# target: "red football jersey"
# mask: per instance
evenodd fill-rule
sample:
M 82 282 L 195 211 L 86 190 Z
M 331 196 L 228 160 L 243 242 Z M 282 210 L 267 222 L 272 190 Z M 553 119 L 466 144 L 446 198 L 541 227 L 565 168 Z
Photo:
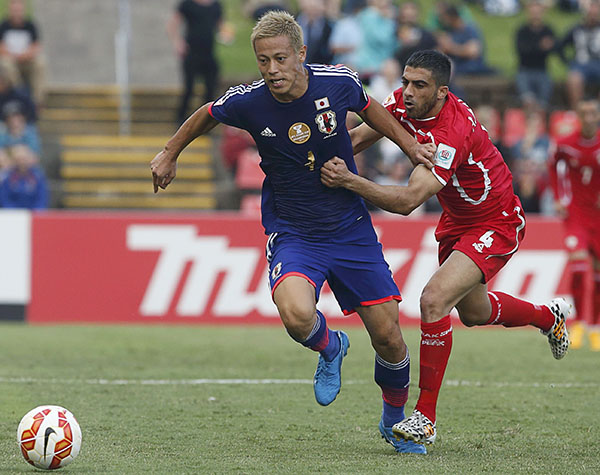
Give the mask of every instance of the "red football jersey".
M 549 165 L 549 172 L 551 184 L 554 191 L 555 198 L 561 201 L 567 208 L 569 218 L 582 219 L 600 219 L 600 131 L 591 139 L 582 138 L 580 130 L 570 135 L 558 140 L 550 156 Z
M 491 141 L 486 130 L 478 121 L 469 106 L 453 94 L 449 92 L 446 102 L 437 116 L 421 120 L 407 118 L 402 97 L 402 88 L 398 88 L 384 102 L 384 107 L 421 143 L 433 142 L 437 148 L 433 173 L 444 186 L 437 195 L 444 212 L 440 221 L 449 224 L 478 224 L 489 219 L 495 219 L 503 210 L 512 211 L 516 201 L 512 185 L 512 176 L 502 156 Z

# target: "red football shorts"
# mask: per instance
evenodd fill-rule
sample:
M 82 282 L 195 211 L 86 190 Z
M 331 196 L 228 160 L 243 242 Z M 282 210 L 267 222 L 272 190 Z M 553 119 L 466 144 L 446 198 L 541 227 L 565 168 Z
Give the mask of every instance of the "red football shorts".
M 468 256 L 482 271 L 484 283 L 488 282 L 508 261 L 517 250 L 525 234 L 525 221 L 523 213 L 520 207 L 516 206 L 511 212 L 502 211 L 498 218 L 484 222 L 471 225 L 450 225 L 438 226 L 436 233 L 436 238 L 439 242 L 438 257 L 440 265 L 448 258 L 452 251 L 457 250 Z
M 582 219 L 581 217 L 564 220 L 565 232 L 565 246 L 569 252 L 584 250 L 588 251 L 597 258 L 600 258 L 600 215 L 595 219 Z

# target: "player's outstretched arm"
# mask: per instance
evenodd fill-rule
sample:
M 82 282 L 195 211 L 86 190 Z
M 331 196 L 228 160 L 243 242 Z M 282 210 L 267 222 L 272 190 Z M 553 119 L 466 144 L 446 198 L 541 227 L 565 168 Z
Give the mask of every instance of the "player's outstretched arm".
M 376 132 L 389 138 L 399 146 L 406 154 L 414 165 L 423 164 L 431 169 L 434 165 L 433 160 L 436 148 L 434 144 L 429 143 L 425 144 L 418 143 L 388 111 L 380 104 L 371 98 L 370 105 L 359 114 L 364 121 Z
M 355 155 L 363 151 L 375 143 L 384 136 L 383 135 L 374 130 L 365 123 L 362 123 L 349 131 L 353 149 L 353 154 Z
M 219 122 L 208 113 L 210 102 L 197 110 L 191 115 L 170 139 L 162 150 L 154 158 L 150 164 L 152 175 L 154 189 L 154 193 L 157 193 L 159 188 L 164 189 L 169 185 L 176 175 L 176 163 L 180 153 L 184 148 L 196 138 L 205 134 L 216 126 Z
M 437 179 L 432 172 L 422 165 L 416 166 L 412 173 L 406 186 L 380 185 L 349 171 L 344 160 L 334 157 L 325 163 L 321 169 L 321 182 L 331 188 L 343 187 L 358 194 L 375 205 L 387 211 L 404 215 L 408 215 L 429 198 L 441 190 L 443 186 Z

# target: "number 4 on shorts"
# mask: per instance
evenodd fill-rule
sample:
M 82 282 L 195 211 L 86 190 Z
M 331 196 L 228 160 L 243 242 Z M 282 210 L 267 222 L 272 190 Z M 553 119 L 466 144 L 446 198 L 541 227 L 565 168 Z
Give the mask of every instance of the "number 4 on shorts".
M 473 247 L 480 253 L 482 253 L 484 247 L 486 248 L 490 248 L 493 243 L 493 238 L 491 237 L 494 232 L 495 231 L 488 231 L 485 233 L 479 238 L 479 242 L 473 243 Z

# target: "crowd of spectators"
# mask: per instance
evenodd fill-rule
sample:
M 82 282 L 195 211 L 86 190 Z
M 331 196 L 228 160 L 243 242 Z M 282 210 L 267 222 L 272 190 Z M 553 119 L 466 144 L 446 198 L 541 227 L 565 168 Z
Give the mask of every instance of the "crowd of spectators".
M 298 0 L 298 11 L 291 10 L 289 2 L 282 1 L 254 0 L 246 13 L 254 19 L 269 8 L 285 9 L 296 15 L 304 33 L 308 51 L 307 62 L 345 64 L 358 72 L 370 95 L 378 101 L 383 101 L 391 91 L 401 86 L 401 76 L 404 64 L 413 52 L 424 49 L 437 49 L 447 54 L 453 63 L 453 75 L 450 86 L 451 91 L 469 102 L 468 81 L 475 78 L 480 81 L 499 74 L 488 62 L 483 34 L 471 11 L 474 4 L 491 15 L 512 15 L 524 8 L 525 19 L 515 30 L 513 41 L 518 64 L 514 82 L 521 107 L 515 109 L 507 103 L 507 110 L 497 110 L 490 104 L 474 104 L 478 118 L 486 126 L 495 145 L 499 148 L 513 172 L 515 188 L 522 200 L 526 211 L 550 214 L 554 211 L 547 181 L 546 165 L 551 141 L 559 133 L 565 133 L 559 126 L 550 131 L 549 123 L 555 111 L 552 103 L 553 85 L 548 66 L 548 59 L 552 54 L 564 61 L 568 71 L 564 86 L 568 109 L 572 108 L 585 93 L 600 91 L 600 0 L 564 0 L 553 3 L 549 0 L 484 0 L 476 2 L 437 1 L 429 12 L 424 12 L 417 1 L 367 0 Z M 401 151 L 388 141 L 382 140 L 379 144 L 356 157 L 359 171 L 378 183 L 404 183 L 410 173 L 408 162 Z M 258 160 L 251 138 L 228 131 L 224 135 L 223 151 L 227 150 L 227 164 L 234 173 L 241 155 L 247 161 L 250 154 L 255 164 Z M 548 7 L 580 11 L 580 20 L 562 36 L 558 35 L 545 19 Z M 425 204 L 424 211 L 436 211 L 440 207 L 435 199 Z M 573 125 L 570 115 L 564 124 L 569 131 Z M 255 191 L 260 187 L 260 176 L 256 176 Z
M 597 93 L 600 88 L 600 0 L 536 0 L 484 0 L 474 1 L 438 0 L 429 11 L 422 11 L 418 1 L 371 0 L 250 0 L 244 3 L 244 12 L 252 22 L 269 9 L 283 9 L 295 14 L 303 30 L 308 50 L 307 62 L 345 64 L 357 71 L 370 94 L 379 102 L 400 85 L 403 66 L 413 52 L 423 49 L 439 49 L 450 57 L 453 64 L 452 92 L 469 101 L 468 86 L 470 78 L 499 74 L 487 61 L 484 37 L 471 11 L 474 5 L 492 15 L 511 15 L 524 8 L 526 20 L 514 32 L 514 47 L 519 62 L 515 82 L 521 106 L 519 110 L 496 111 L 488 104 L 475 104 L 480 122 L 485 123 L 515 176 L 515 184 L 527 211 L 550 212 L 546 197 L 545 165 L 552 136 L 553 84 L 548 71 L 548 57 L 555 55 L 567 64 L 565 91 L 569 110 L 587 92 Z M 25 0 L 8 0 L 6 17 L 0 20 L 0 207 L 19 206 L 34 208 L 44 207 L 49 200 L 40 198 L 35 193 L 47 194 L 46 180 L 39 164 L 42 153 L 37 127 L 38 109 L 44 105 L 43 77 L 44 65 L 37 24 L 28 17 Z M 404 183 L 410 171 L 403 153 L 390 143 L 385 140 L 356 159 L 361 172 L 379 183 Z M 226 129 L 221 143 L 226 165 L 252 194 L 260 187 L 260 176 L 254 176 L 255 184 L 239 164 L 257 164 L 258 158 L 251 137 Z M 549 6 L 566 10 L 580 10 L 580 19 L 563 35 L 558 35 L 544 18 Z M 184 47 L 180 49 L 184 71 L 187 63 L 186 86 L 177 120 L 184 119 L 195 75 L 204 72 L 203 66 L 190 61 Z M 180 47 L 176 31 L 185 19 L 186 9 L 181 7 L 175 13 L 170 37 Z M 218 0 L 185 0 L 177 4 L 187 6 L 196 3 L 197 8 L 216 8 Z M 426 203 L 425 210 L 437 210 L 437 203 Z M 213 38 L 216 31 L 198 28 Z M 208 74 L 207 92 L 214 89 Z M 21 192 L 24 200 L 9 198 Z M 219 12 L 217 26 L 224 26 Z
M 47 180 L 39 161 L 42 155 L 41 143 L 37 127 L 38 108 L 43 106 L 44 97 L 43 84 L 43 58 L 41 54 L 39 33 L 36 24 L 27 17 L 25 0 L 9 0 L 7 4 L 7 16 L 0 21 L 0 208 L 44 209 L 48 207 L 49 197 Z

